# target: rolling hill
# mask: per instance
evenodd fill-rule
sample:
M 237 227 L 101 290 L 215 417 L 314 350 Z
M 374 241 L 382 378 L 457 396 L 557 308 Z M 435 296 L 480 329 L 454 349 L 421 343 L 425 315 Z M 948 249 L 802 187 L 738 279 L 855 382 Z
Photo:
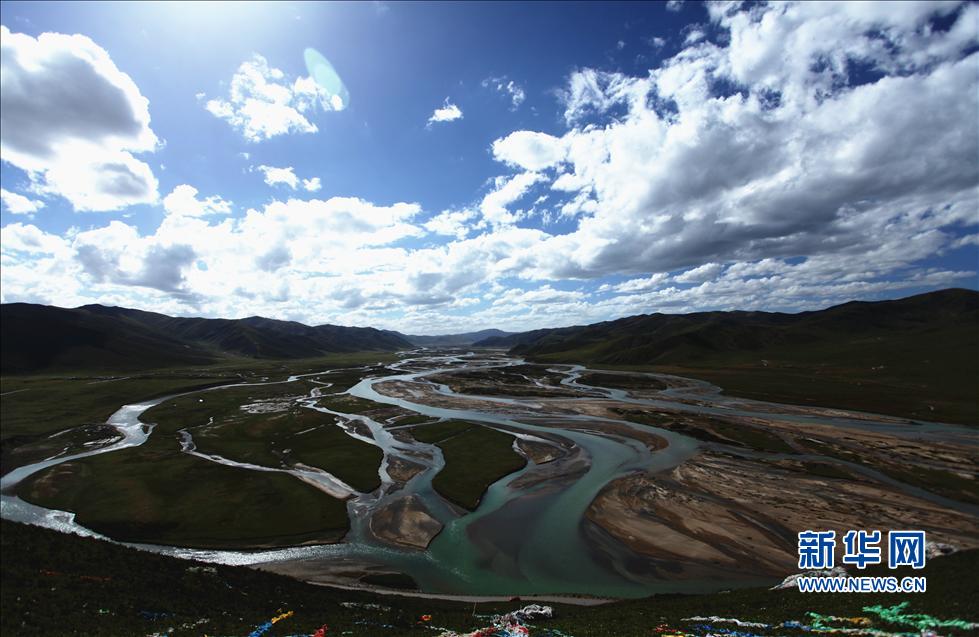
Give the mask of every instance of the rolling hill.
M 426 335 L 407 335 L 394 332 L 399 336 L 407 340 L 414 345 L 422 347 L 442 347 L 465 346 L 471 345 L 480 341 L 493 338 L 505 338 L 512 334 L 496 329 L 485 329 L 483 330 L 466 333 L 430 336 Z
M 510 353 L 540 362 L 575 362 L 605 367 L 654 369 L 706 379 L 736 394 L 756 398 L 845 407 L 931 419 L 976 423 L 979 417 L 979 292 L 962 289 L 948 289 L 891 301 L 851 302 L 817 311 L 794 314 L 759 312 L 709 312 L 681 315 L 658 314 L 642 315 L 589 325 L 521 333 L 479 341 L 476 346 L 509 348 Z
M 228 358 L 240 357 L 270 359 L 308 358 L 330 353 L 361 351 L 393 351 L 412 347 L 411 343 L 395 334 L 375 329 L 329 325 L 309 326 L 300 323 L 256 317 L 241 319 L 182 318 L 124 308 L 90 305 L 72 309 L 21 303 L 0 305 L 1 368 L 3 373 L 23 373 L 53 370 L 89 369 L 143 369 L 183 365 L 204 365 Z

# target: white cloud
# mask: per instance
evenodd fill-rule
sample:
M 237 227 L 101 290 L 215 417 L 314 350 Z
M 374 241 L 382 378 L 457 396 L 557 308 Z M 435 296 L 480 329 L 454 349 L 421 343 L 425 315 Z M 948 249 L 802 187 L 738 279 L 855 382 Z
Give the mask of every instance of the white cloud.
M 306 179 L 302 180 L 302 184 L 304 189 L 309 192 L 315 192 L 319 191 L 322 187 L 321 179 L 318 177 L 312 177 L 314 178 Z
M 106 51 L 85 36 L 44 33 L 37 37 L 14 33 L 2 26 L 0 50 L 2 69 L 0 158 L 27 172 L 36 191 L 65 197 L 76 210 L 90 211 L 115 210 L 134 204 L 155 202 L 157 198 L 157 181 L 148 165 L 131 154 L 154 150 L 159 142 L 150 127 L 148 103 L 130 77 L 118 69 Z
M 604 115 L 615 106 L 625 103 L 639 102 L 645 98 L 645 94 L 633 79 L 620 73 L 606 72 L 586 68 L 573 73 L 570 78 L 567 89 L 561 94 L 565 105 L 565 120 L 569 125 L 579 123 L 587 117 Z
M 979 233 L 971 233 L 973 234 L 966 235 L 953 242 L 950 247 L 954 249 L 972 245 L 979 246 Z
M 702 283 L 714 279 L 724 270 L 724 265 L 716 263 L 706 263 L 702 265 L 684 272 L 674 277 L 675 281 L 681 283 Z
M 559 290 L 547 285 L 535 289 L 523 290 L 514 288 L 505 291 L 493 301 L 493 305 L 499 306 L 522 307 L 530 305 L 564 303 L 577 301 L 585 298 L 585 294 L 577 290 L 567 291 Z
M 231 213 L 231 202 L 227 201 L 216 195 L 201 199 L 197 198 L 198 190 L 190 185 L 184 184 L 175 187 L 173 191 L 163 199 L 163 206 L 168 215 L 180 215 L 190 217 L 202 217 L 212 215 L 226 215 Z
M 495 140 L 492 145 L 493 155 L 497 160 L 532 171 L 540 170 L 554 166 L 564 161 L 567 152 L 567 148 L 564 140 L 541 132 L 525 131 L 517 131 L 505 137 Z
M 428 120 L 428 126 L 431 126 L 433 123 L 454 121 L 463 118 L 463 114 L 461 110 L 456 104 L 451 103 L 447 97 L 442 107 L 436 108 Z
M 621 294 L 628 294 L 642 292 L 646 292 L 657 288 L 670 278 L 666 273 L 657 273 L 648 277 L 631 279 L 615 285 L 605 284 L 599 287 L 599 292 L 614 291 Z
M 267 185 L 274 186 L 280 184 L 284 184 L 295 190 L 299 185 L 299 178 L 295 175 L 293 167 L 276 167 L 264 165 L 260 165 L 256 168 L 264 174 L 264 180 Z
M 465 238 L 473 228 L 474 224 L 470 223 L 477 217 L 477 212 L 470 210 L 447 210 L 435 216 L 424 224 L 424 228 L 432 233 L 445 236 L 453 236 L 460 240 Z
M 3 205 L 11 214 L 31 214 L 44 207 L 44 202 L 39 200 L 33 200 L 23 195 L 2 189 L 0 189 L 0 200 L 2 200 Z
M 932 257 L 954 249 L 975 251 L 979 192 L 976 54 L 964 55 L 976 38 L 977 5 L 962 5 L 950 29 L 929 29 L 928 16 L 948 11 L 945 4 L 823 5 L 819 4 L 708 5 L 713 21 L 704 40 L 688 45 L 657 67 L 633 76 L 581 68 L 570 76 L 564 96 L 566 131 L 515 131 L 491 146 L 501 171 L 481 198 L 433 215 L 416 204 L 379 205 L 353 198 L 273 201 L 239 216 L 167 214 L 159 228 L 147 233 L 121 222 L 58 236 L 21 223 L 3 228 L 0 298 L 77 305 L 96 300 L 169 312 L 229 316 L 260 314 L 315 323 L 369 324 L 418 332 L 468 330 L 476 326 L 522 329 L 599 321 L 630 314 L 718 309 L 812 309 L 843 301 L 976 281 L 976 272 L 933 266 Z M 186 210 L 221 206 L 222 199 L 184 190 Z M 554 234 L 518 224 L 561 214 Z M 535 210 L 549 194 L 547 211 Z
M 718 19 L 718 26 L 732 31 L 727 47 L 704 41 L 688 47 L 645 76 L 633 77 L 584 69 L 573 74 L 564 96 L 571 129 L 552 145 L 566 148 L 568 169 L 551 184 L 557 191 L 587 191 L 591 199 L 572 198 L 568 203 L 595 201 L 572 232 L 548 238 L 536 253 L 535 276 L 592 278 L 612 273 L 669 272 L 714 263 L 794 256 L 865 254 L 884 245 L 893 247 L 877 254 L 878 263 L 909 264 L 915 259 L 897 247 L 911 236 L 929 237 L 929 249 L 938 250 L 943 229 L 976 223 L 979 140 L 977 54 L 968 55 L 964 28 L 976 10 L 968 4 L 949 31 L 923 31 L 921 16 L 947 10 L 938 4 L 904 8 L 895 14 L 852 8 L 839 12 L 805 4 L 756 5 Z M 825 55 L 840 56 L 894 71 L 879 79 L 855 81 L 837 73 L 830 79 L 815 70 Z M 494 153 L 502 161 L 525 168 L 530 153 Z M 891 44 L 878 47 L 874 29 L 882 29 Z M 716 92 L 726 82 L 741 92 Z
M 493 190 L 484 196 L 480 206 L 484 219 L 493 225 L 504 225 L 514 223 L 518 217 L 509 211 L 508 207 L 522 198 L 528 193 L 531 187 L 544 179 L 542 174 L 535 172 L 524 172 L 516 175 L 508 179 L 499 177 L 495 182 Z
M 231 81 L 228 99 L 211 99 L 206 102 L 205 107 L 211 114 L 226 121 L 249 141 L 254 142 L 280 135 L 295 133 L 314 133 L 319 130 L 306 116 L 318 106 L 326 110 L 342 110 L 345 106 L 342 100 L 333 99 L 310 77 L 299 77 L 290 82 L 281 70 L 270 66 L 263 56 L 256 54 L 239 66 Z
M 665 8 L 669 11 L 673 12 L 677 12 L 681 11 L 685 0 L 667 0 Z
M 526 96 L 524 89 L 514 81 L 505 76 L 499 77 L 491 77 L 483 80 L 481 84 L 484 88 L 490 88 L 507 97 L 511 103 L 510 110 L 516 111 L 525 100 Z
M 39 254 L 52 255 L 57 254 L 66 255 L 68 247 L 68 242 L 55 234 L 47 233 L 33 225 L 16 222 L 3 226 L 3 238 L 2 249 L 5 256 L 15 253 Z

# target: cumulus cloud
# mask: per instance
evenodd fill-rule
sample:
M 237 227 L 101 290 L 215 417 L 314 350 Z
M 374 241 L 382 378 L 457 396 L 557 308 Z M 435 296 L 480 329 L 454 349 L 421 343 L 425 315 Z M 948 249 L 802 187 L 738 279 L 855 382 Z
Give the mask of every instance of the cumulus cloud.
M 2 249 L 5 256 L 18 253 L 25 254 L 42 254 L 46 255 L 65 254 L 68 248 L 68 242 L 54 234 L 44 232 L 34 225 L 15 222 L 3 227 L 3 238 Z
M 307 118 L 318 107 L 324 110 L 343 110 L 344 104 L 332 99 L 311 77 L 299 77 L 290 81 L 280 69 L 271 66 L 263 56 L 256 54 L 251 58 L 242 63 L 232 78 L 227 100 L 218 98 L 206 101 L 205 108 L 213 115 L 226 121 L 248 141 L 256 142 L 273 137 L 293 133 L 315 133 L 319 128 Z
M 450 102 L 449 98 L 446 98 L 442 107 L 436 108 L 428 120 L 429 127 L 434 123 L 455 121 L 463 118 L 463 111 L 455 104 Z
M 197 198 L 198 190 L 190 185 L 184 184 L 175 187 L 173 191 L 163 199 L 163 206 L 168 215 L 179 215 L 191 217 L 202 217 L 212 215 L 226 215 L 231 213 L 231 202 L 227 201 L 216 195 L 201 199 Z
M 389 246 L 400 240 L 426 234 L 414 221 L 422 212 L 418 204 L 404 203 L 382 206 L 355 198 L 274 201 L 234 218 L 223 214 L 231 204 L 215 196 L 202 198 L 192 186 L 181 185 L 164 200 L 167 214 L 157 230 L 144 235 L 135 226 L 121 221 L 60 237 L 42 232 L 32 225 L 7 224 L 2 235 L 4 297 L 50 301 L 50 294 L 84 303 L 93 297 L 177 312 L 187 304 L 197 308 L 204 299 L 217 315 L 234 316 L 242 310 L 238 294 L 228 281 L 254 296 L 249 307 L 286 303 L 296 295 L 295 304 L 320 302 L 333 308 L 336 296 L 355 283 L 368 300 L 372 294 L 407 297 L 418 292 L 404 281 L 405 250 Z
M 664 272 L 715 263 L 779 257 L 860 253 L 885 242 L 896 246 L 904 238 L 975 223 L 978 141 L 976 68 L 979 54 L 969 52 L 968 28 L 975 41 L 974 5 L 965 6 L 950 30 L 925 29 L 928 18 L 948 10 L 939 5 L 914 5 L 893 13 L 840 5 L 841 11 L 805 4 L 757 5 L 715 16 L 717 26 L 729 32 L 726 46 L 704 41 L 687 47 L 647 75 L 632 77 L 583 69 L 572 74 L 564 98 L 571 129 L 553 144 L 565 147 L 568 171 L 555 179 L 555 189 L 588 191 L 594 200 L 573 233 L 549 238 L 539 252 L 539 268 L 552 277 L 597 277 L 612 273 Z M 849 78 L 844 60 L 874 65 L 883 75 L 879 79 Z M 533 154 L 496 152 L 499 160 L 525 168 L 517 158 Z M 589 125 L 597 117 L 604 117 L 604 127 Z
M 95 285 L 133 286 L 150 288 L 195 304 L 199 298 L 186 288 L 185 269 L 196 260 L 197 255 L 192 246 L 184 242 L 166 242 L 141 238 L 135 228 L 118 221 L 113 221 L 106 227 L 78 233 L 72 243 L 76 264 L 80 266 L 82 275 Z
M 2 90 L 0 94 L 0 158 L 27 172 L 36 191 L 65 197 L 77 211 L 116 210 L 133 204 L 154 202 L 157 198 L 157 180 L 147 164 L 135 158 L 132 154 L 155 150 L 158 140 L 150 126 L 148 103 L 130 77 L 118 69 L 106 51 L 85 36 L 44 33 L 36 38 L 0 27 L 0 64 L 2 68 Z
M 525 100 L 526 96 L 524 89 L 514 81 L 505 76 L 499 77 L 492 77 L 485 79 L 481 82 L 482 87 L 491 89 L 502 95 L 506 96 L 509 100 L 511 105 L 510 110 L 516 111 Z
M 295 173 L 293 167 L 277 167 L 265 165 L 259 165 L 251 170 L 256 170 L 262 173 L 266 184 L 271 186 L 284 185 L 293 190 L 301 188 L 308 192 L 318 192 L 322 187 L 322 183 L 320 177 L 315 177 L 307 179 L 300 179 Z
M 545 178 L 542 174 L 530 171 L 518 174 L 510 178 L 499 178 L 495 181 L 493 189 L 483 197 L 480 208 L 484 219 L 494 226 L 512 224 L 519 216 L 509 211 L 508 207 L 523 198 L 535 184 L 540 182 Z
M 276 167 L 265 165 L 258 165 L 257 170 L 263 173 L 265 184 L 272 186 L 283 184 L 288 186 L 293 190 L 297 189 L 299 182 L 299 178 L 295 175 L 293 167 Z
M 724 269 L 723 264 L 713 263 L 706 263 L 702 265 L 684 272 L 674 277 L 675 281 L 681 283 L 702 283 L 716 278 Z
M 170 214 L 149 234 L 123 223 L 57 236 L 21 222 L 3 228 L 1 298 L 84 303 L 96 299 L 171 312 L 194 303 L 212 316 L 238 316 L 257 313 L 312 322 L 367 324 L 416 332 L 467 331 L 477 325 L 521 329 L 598 321 L 636 313 L 737 309 L 807 310 L 855 298 L 889 296 L 977 280 L 974 269 L 936 266 L 935 256 L 954 250 L 976 250 L 979 147 L 976 4 L 712 4 L 704 39 L 679 45 L 678 53 L 637 75 L 578 68 L 561 94 L 565 129 L 515 131 L 497 138 L 490 149 L 500 171 L 480 195 L 432 215 L 413 202 L 381 205 L 354 198 L 273 201 L 238 216 Z M 186 206 L 220 206 L 221 199 L 185 190 Z M 534 226 L 538 215 L 557 219 L 553 234 Z
M 424 228 L 430 232 L 435 234 L 447 236 L 453 236 L 459 239 L 465 238 L 473 228 L 473 222 L 478 215 L 475 211 L 469 210 L 447 210 L 433 217 L 424 224 Z
M 44 202 L 39 200 L 34 200 L 20 194 L 9 191 L 5 189 L 0 189 L 0 198 L 5 209 L 12 214 L 17 214 L 28 215 L 33 213 L 44 207 Z
M 527 131 L 517 131 L 505 137 L 495 140 L 492 145 L 492 151 L 495 158 L 508 164 L 532 171 L 539 170 L 554 166 L 564 161 L 567 151 L 564 140 L 541 132 Z

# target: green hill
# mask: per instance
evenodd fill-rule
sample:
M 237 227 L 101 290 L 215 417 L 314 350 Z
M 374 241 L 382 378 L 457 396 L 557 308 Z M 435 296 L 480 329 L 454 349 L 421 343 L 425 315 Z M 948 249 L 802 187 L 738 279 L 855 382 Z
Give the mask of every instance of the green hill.
M 392 351 L 412 347 L 411 343 L 392 333 L 375 329 L 328 325 L 312 326 L 258 317 L 235 319 L 182 318 L 124 308 L 90 305 L 72 309 L 21 303 L 0 305 L 0 337 L 2 341 L 2 370 L 3 374 L 82 369 L 129 370 L 207 364 L 229 358 L 294 359 L 357 351 Z
M 649 314 L 584 326 L 530 332 L 477 342 L 477 346 L 510 347 L 510 353 L 543 362 L 572 362 L 612 368 L 650 369 L 703 378 L 739 395 L 807 404 L 852 408 L 924 419 L 971 423 L 979 421 L 979 291 L 951 289 L 890 301 L 848 303 L 823 310 L 793 314 L 758 312 L 709 312 L 681 315 Z

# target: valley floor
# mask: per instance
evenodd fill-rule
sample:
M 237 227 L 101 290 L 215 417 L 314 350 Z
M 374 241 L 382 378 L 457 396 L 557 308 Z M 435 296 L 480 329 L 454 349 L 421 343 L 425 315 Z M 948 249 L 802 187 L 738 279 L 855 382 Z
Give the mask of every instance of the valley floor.
M 774 584 L 796 570 L 799 530 L 922 529 L 930 541 L 966 550 L 979 547 L 978 430 L 822 407 L 781 405 L 725 396 L 711 384 L 666 374 L 527 363 L 498 354 L 449 351 L 415 353 L 396 362 L 320 360 L 247 367 L 169 371 L 132 377 L 4 378 L 3 451 L 4 518 L 91 531 L 168 555 L 253 567 L 310 582 L 345 587 L 351 600 L 376 587 L 489 599 L 580 594 L 601 598 L 640 598 L 656 593 L 704 593 Z M 47 567 L 13 582 L 14 589 L 42 585 Z M 8 580 L 4 558 L 4 616 L 9 616 Z M 18 539 L 33 531 L 5 523 L 5 537 L 15 527 Z M 29 505 L 72 512 L 68 518 Z M 574 630 L 571 634 L 639 634 Z

